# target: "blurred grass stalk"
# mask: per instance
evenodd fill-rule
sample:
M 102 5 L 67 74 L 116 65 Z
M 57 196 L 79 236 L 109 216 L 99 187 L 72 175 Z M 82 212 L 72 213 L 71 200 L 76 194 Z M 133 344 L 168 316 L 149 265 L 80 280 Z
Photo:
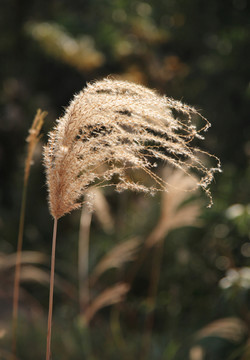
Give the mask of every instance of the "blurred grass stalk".
M 83 314 L 85 309 L 89 302 L 89 285 L 88 279 L 89 257 L 89 241 L 90 227 L 92 218 L 92 214 L 86 205 L 83 205 L 81 213 L 80 224 L 79 236 L 78 247 L 79 245 L 78 254 L 78 270 L 79 292 L 79 304 L 80 314 Z
M 23 239 L 24 225 L 26 205 L 27 193 L 28 181 L 30 172 L 30 168 L 32 164 L 32 160 L 36 146 L 39 141 L 40 137 L 40 132 L 45 118 L 48 113 L 42 112 L 39 108 L 34 119 L 31 127 L 29 130 L 29 135 L 26 140 L 28 144 L 27 155 L 25 162 L 24 177 L 24 182 L 23 186 L 22 195 L 20 215 L 17 248 L 16 260 L 15 269 L 14 286 L 13 293 L 13 304 L 12 327 L 12 351 L 13 359 L 17 358 L 16 357 L 16 340 L 18 312 L 19 293 L 20 283 L 21 259 L 22 253 Z

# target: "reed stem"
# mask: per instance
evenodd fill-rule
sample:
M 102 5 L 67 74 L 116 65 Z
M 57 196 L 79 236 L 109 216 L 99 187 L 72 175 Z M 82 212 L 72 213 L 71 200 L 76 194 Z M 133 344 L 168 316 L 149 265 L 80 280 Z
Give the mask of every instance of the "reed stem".
M 51 264 L 50 285 L 49 303 L 48 322 L 47 339 L 46 360 L 50 360 L 51 348 L 51 334 L 52 322 L 53 302 L 54 282 L 55 259 L 56 246 L 57 226 L 57 222 L 58 222 L 57 218 L 54 218 L 54 223 L 53 234 L 52 245 L 51 260 Z
M 27 193 L 27 181 L 25 181 L 24 184 L 22 194 L 22 198 L 20 216 L 19 227 L 18 238 L 16 258 L 15 275 L 14 280 L 13 301 L 13 305 L 12 328 L 12 351 L 13 359 L 17 358 L 16 357 L 16 339 L 17 327 L 18 309 L 20 281 L 21 260 L 23 241 L 24 224 L 25 216 L 26 203 Z

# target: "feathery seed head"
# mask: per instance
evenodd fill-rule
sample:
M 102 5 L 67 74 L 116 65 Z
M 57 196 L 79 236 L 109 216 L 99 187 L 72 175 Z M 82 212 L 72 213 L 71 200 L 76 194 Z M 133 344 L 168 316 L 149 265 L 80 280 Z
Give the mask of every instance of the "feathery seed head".
M 81 200 L 82 196 L 90 186 L 107 186 L 113 184 L 118 191 L 129 189 L 136 191 L 149 192 L 160 190 L 166 190 L 167 183 L 153 170 L 160 162 L 167 163 L 191 176 L 192 170 L 201 177 L 197 185 L 202 187 L 212 201 L 208 186 L 213 179 L 213 173 L 220 170 L 220 161 L 215 157 L 218 167 L 210 169 L 206 167 L 200 159 L 201 155 L 213 156 L 197 148 L 191 147 L 190 142 L 195 138 L 200 138 L 200 131 L 208 128 L 210 124 L 193 108 L 164 96 L 160 96 L 156 92 L 139 85 L 128 82 L 109 79 L 105 79 L 89 85 L 73 98 L 63 117 L 58 120 L 55 128 L 49 135 L 49 141 L 44 150 L 44 156 L 49 194 L 50 211 L 53 217 L 58 218 L 71 211 L 81 206 Z M 142 170 L 155 184 L 145 182 L 141 183 L 135 180 L 137 170 Z M 200 116 L 205 122 L 205 126 L 199 131 L 191 122 L 192 115 Z

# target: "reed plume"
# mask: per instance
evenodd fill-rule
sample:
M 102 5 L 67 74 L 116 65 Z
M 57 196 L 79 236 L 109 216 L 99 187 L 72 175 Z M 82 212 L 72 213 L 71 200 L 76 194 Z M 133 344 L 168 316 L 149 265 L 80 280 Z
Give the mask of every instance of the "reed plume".
M 220 170 L 220 161 L 215 157 L 218 166 L 212 168 L 206 167 L 201 159 L 202 155 L 213 156 L 189 144 L 196 138 L 201 138 L 200 131 L 207 130 L 210 125 L 195 109 L 182 103 L 158 94 L 154 91 L 132 83 L 110 79 L 105 79 L 89 85 L 78 94 L 74 98 L 66 110 L 64 116 L 57 120 L 57 125 L 49 135 L 48 143 L 44 150 L 44 162 L 46 169 L 50 211 L 55 220 L 52 245 L 50 299 L 48 322 L 47 349 L 47 360 L 49 360 L 53 298 L 53 290 L 57 220 L 67 213 L 80 207 L 83 202 L 83 197 L 89 187 L 100 187 L 113 185 L 118 192 L 127 189 L 152 193 L 159 190 L 166 191 L 167 183 L 154 171 L 160 162 L 169 164 L 192 176 L 193 170 L 198 178 L 196 187 L 202 187 L 212 202 L 209 186 L 213 179 L 214 172 Z M 204 125 L 199 131 L 192 122 L 192 116 L 202 118 Z M 147 178 L 138 174 L 138 170 L 142 170 Z
M 200 132 L 207 129 L 210 125 L 207 120 L 203 117 L 193 108 L 156 93 L 142 86 L 127 82 L 108 79 L 104 79 L 88 86 L 73 98 L 63 117 L 58 120 L 55 129 L 50 133 L 48 143 L 44 151 L 44 160 L 46 169 L 50 209 L 52 216 L 57 219 L 81 206 L 83 193 L 92 185 L 101 186 L 109 185 L 111 180 L 117 191 L 128 189 L 136 191 L 151 192 L 158 190 L 165 190 L 167 183 L 153 171 L 159 161 L 169 164 L 191 175 L 192 169 L 200 177 L 196 185 L 202 187 L 211 199 L 209 185 L 213 179 L 213 173 L 221 168 L 218 158 L 216 168 L 209 168 L 204 165 L 200 155 L 210 155 L 195 147 L 191 147 L 190 143 L 194 138 L 201 137 Z M 132 176 L 128 176 L 128 169 L 136 170 L 141 169 L 154 180 L 154 184 L 146 185 L 142 182 L 134 181 Z M 192 115 L 201 117 L 205 122 L 204 126 L 199 131 L 191 122 Z

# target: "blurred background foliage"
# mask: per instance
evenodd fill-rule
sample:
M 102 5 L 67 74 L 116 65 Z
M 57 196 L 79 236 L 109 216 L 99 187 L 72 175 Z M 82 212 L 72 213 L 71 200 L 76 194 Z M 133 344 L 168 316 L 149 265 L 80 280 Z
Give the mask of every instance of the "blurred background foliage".
M 18 359 L 44 359 L 45 350 L 49 271 L 52 222 L 47 205 L 45 180 L 41 154 L 47 134 L 74 94 L 83 88 L 88 81 L 111 75 L 143 84 L 198 108 L 213 124 L 201 146 L 221 158 L 224 173 L 217 175 L 213 187 L 214 206 L 207 210 L 205 202 L 188 201 L 184 196 L 173 193 L 165 197 L 156 196 L 152 198 L 128 193 L 118 194 L 110 190 L 97 196 L 96 211 L 91 215 L 84 209 L 60 220 L 56 267 L 56 281 L 52 349 L 54 359 L 116 359 L 219 360 L 250 359 L 250 327 L 250 136 L 249 108 L 250 92 L 250 3 L 246 0 L 177 0 L 136 1 L 132 0 L 53 0 L 49 1 L 13 0 L 2 0 L 0 18 L 0 77 L 2 85 L 0 91 L 0 279 L 0 346 L 1 360 L 10 357 L 11 317 L 14 265 L 23 180 L 23 172 L 26 149 L 25 139 L 37 108 L 48 111 L 43 131 L 43 136 L 36 150 L 29 183 L 25 225 L 19 325 L 18 330 Z M 80 218 L 85 220 L 85 235 L 90 231 L 90 254 L 79 254 L 78 247 L 89 238 L 78 240 Z M 89 262 L 89 276 L 77 269 L 78 257 Z

